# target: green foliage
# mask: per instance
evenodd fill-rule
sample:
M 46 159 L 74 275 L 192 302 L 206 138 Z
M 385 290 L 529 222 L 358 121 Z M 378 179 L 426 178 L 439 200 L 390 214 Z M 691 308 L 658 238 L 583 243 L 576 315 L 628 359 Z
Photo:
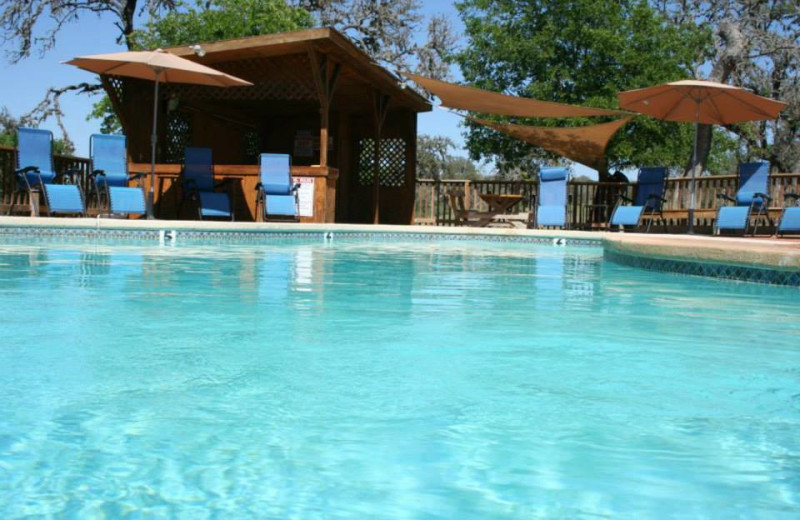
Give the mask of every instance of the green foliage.
M 87 121 L 94 119 L 101 119 L 101 124 L 100 131 L 104 134 L 119 134 L 123 133 L 121 124 L 115 112 L 108 96 L 104 94 L 100 100 L 93 105 L 92 110 L 86 118 Z
M 170 12 L 160 19 L 148 23 L 144 30 L 135 31 L 132 36 L 133 47 L 141 49 L 154 49 L 160 47 L 200 43 L 228 39 L 247 37 L 308 28 L 313 25 L 313 19 L 306 10 L 290 6 L 282 0 L 213 0 L 205 1 L 197 0 L 193 6 L 183 3 L 178 10 Z
M 17 143 L 17 130 L 19 126 L 38 127 L 37 122 L 24 118 L 15 118 L 5 106 L 0 109 L 0 146 L 12 147 L 16 147 Z M 74 153 L 74 147 L 70 141 L 62 138 L 54 138 L 53 145 L 53 150 L 54 154 L 59 155 L 72 156 Z
M 464 0 L 456 4 L 466 27 L 467 44 L 457 58 L 467 83 L 480 88 L 549 101 L 605 108 L 617 108 L 617 92 L 689 77 L 699 50 L 703 53 L 710 48 L 711 36 L 709 32 L 692 25 L 681 26 L 669 23 L 644 0 L 532 0 L 525 2 L 506 0 Z M 615 136 L 608 149 L 609 166 L 620 168 L 643 165 L 659 165 L 682 167 L 691 152 L 693 129 L 690 125 L 660 122 L 646 117 L 638 117 Z M 558 160 L 553 155 L 508 138 L 488 129 L 470 125 L 467 143 L 472 158 L 492 156 L 505 169 Z M 575 126 L 603 121 L 583 119 L 565 120 L 516 120 L 523 124 Z
M 451 139 L 441 136 L 431 136 L 423 134 L 418 136 L 417 143 L 417 172 L 418 178 L 439 180 L 446 179 L 463 179 L 476 180 L 482 178 L 480 173 L 473 162 L 466 158 L 451 155 L 450 150 L 455 148 L 455 144 Z

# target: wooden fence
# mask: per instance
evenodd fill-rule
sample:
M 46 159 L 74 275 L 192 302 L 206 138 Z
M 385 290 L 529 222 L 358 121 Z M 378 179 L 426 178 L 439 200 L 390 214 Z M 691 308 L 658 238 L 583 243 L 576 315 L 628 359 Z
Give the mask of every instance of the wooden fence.
M 464 192 L 465 208 L 485 212 L 488 208 L 479 195 L 488 193 L 503 194 L 507 193 L 522 194 L 523 201 L 513 208 L 513 212 L 530 212 L 538 190 L 538 183 L 531 181 L 473 181 L 451 180 L 438 181 L 421 179 L 416 182 L 414 224 L 421 225 L 451 226 L 458 224 L 448 201 L 448 191 L 457 190 Z M 591 229 L 604 227 L 620 195 L 632 196 L 636 183 L 596 182 L 570 181 L 568 185 L 568 218 L 572 229 Z M 695 201 L 697 224 L 700 229 L 710 229 L 714 215 L 714 209 L 718 207 L 717 193 L 735 194 L 737 187 L 737 175 L 721 175 L 697 178 Z M 665 196 L 667 200 L 664 209 L 670 229 L 685 228 L 687 221 L 685 212 L 689 205 L 691 180 L 687 178 L 669 178 L 667 182 Z M 800 173 L 788 174 L 779 173 L 770 175 L 770 194 L 773 198 L 772 208 L 783 208 L 785 192 L 799 193 Z

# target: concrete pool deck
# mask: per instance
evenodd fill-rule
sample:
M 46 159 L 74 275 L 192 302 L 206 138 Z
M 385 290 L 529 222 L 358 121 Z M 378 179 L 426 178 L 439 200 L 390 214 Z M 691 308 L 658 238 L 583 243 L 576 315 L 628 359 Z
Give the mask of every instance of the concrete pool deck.
M 688 262 L 704 262 L 788 271 L 800 271 L 800 240 L 793 238 L 756 238 L 602 232 L 598 231 L 538 230 L 486 228 L 336 224 L 262 223 L 242 222 L 147 220 L 81 218 L 20 217 L 0 216 L 0 228 L 12 228 L 20 230 L 27 228 L 70 229 L 115 231 L 136 230 L 163 231 L 250 232 L 293 232 L 402 233 L 442 235 L 560 238 L 597 241 L 608 249 L 620 254 Z

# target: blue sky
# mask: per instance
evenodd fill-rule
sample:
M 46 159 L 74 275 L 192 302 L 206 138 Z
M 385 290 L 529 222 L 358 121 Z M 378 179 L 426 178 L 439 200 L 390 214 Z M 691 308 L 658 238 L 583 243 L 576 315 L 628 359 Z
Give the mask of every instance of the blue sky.
M 82 82 L 96 82 L 96 76 L 61 63 L 76 56 L 125 50 L 115 42 L 118 32 L 111 17 L 103 16 L 83 15 L 79 21 L 65 26 L 58 37 L 58 45 L 43 56 L 36 54 L 17 64 L 11 64 L 5 55 L 12 47 L 7 43 L 0 45 L 2 51 L 0 91 L 0 106 L 6 106 L 15 117 L 29 111 L 42 100 L 47 89 L 52 86 L 59 87 Z M 61 101 L 65 115 L 65 124 L 75 144 L 77 155 L 88 155 L 89 136 L 99 131 L 99 120 L 85 120 L 97 98 L 84 95 L 70 94 L 62 96 Z M 458 145 L 453 154 L 465 156 L 460 117 L 436 107 L 432 112 L 420 114 L 418 128 L 420 134 L 443 135 L 451 138 Z M 453 2 L 444 0 L 421 1 L 423 13 L 427 16 L 440 13 L 446 15 L 459 35 L 463 35 L 463 28 Z M 56 121 L 51 119 L 42 126 L 60 135 Z M 585 173 L 586 168 L 577 165 L 576 173 Z M 453 74 L 458 77 L 457 70 Z

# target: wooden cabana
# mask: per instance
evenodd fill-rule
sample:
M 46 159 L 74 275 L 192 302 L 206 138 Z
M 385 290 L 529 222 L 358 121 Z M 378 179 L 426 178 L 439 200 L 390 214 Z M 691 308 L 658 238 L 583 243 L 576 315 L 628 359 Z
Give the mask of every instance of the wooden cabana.
M 190 46 L 169 48 L 164 50 L 252 82 L 252 87 L 218 88 L 184 84 L 164 84 L 159 99 L 156 202 L 160 218 L 192 218 L 189 210 L 177 215 L 181 193 L 177 180 L 185 146 L 212 147 L 217 177 L 231 179 L 237 220 L 255 219 L 255 188 L 258 178 L 257 156 L 262 152 L 291 154 L 293 163 L 293 176 L 301 185 L 301 220 L 307 222 L 337 222 L 411 224 L 413 220 L 416 167 L 416 135 L 417 113 L 432 109 L 426 99 L 409 89 L 333 29 L 323 28 L 199 44 L 205 55 L 200 58 Z M 148 171 L 153 96 L 152 82 L 122 77 L 101 76 L 127 137 L 132 171 Z

